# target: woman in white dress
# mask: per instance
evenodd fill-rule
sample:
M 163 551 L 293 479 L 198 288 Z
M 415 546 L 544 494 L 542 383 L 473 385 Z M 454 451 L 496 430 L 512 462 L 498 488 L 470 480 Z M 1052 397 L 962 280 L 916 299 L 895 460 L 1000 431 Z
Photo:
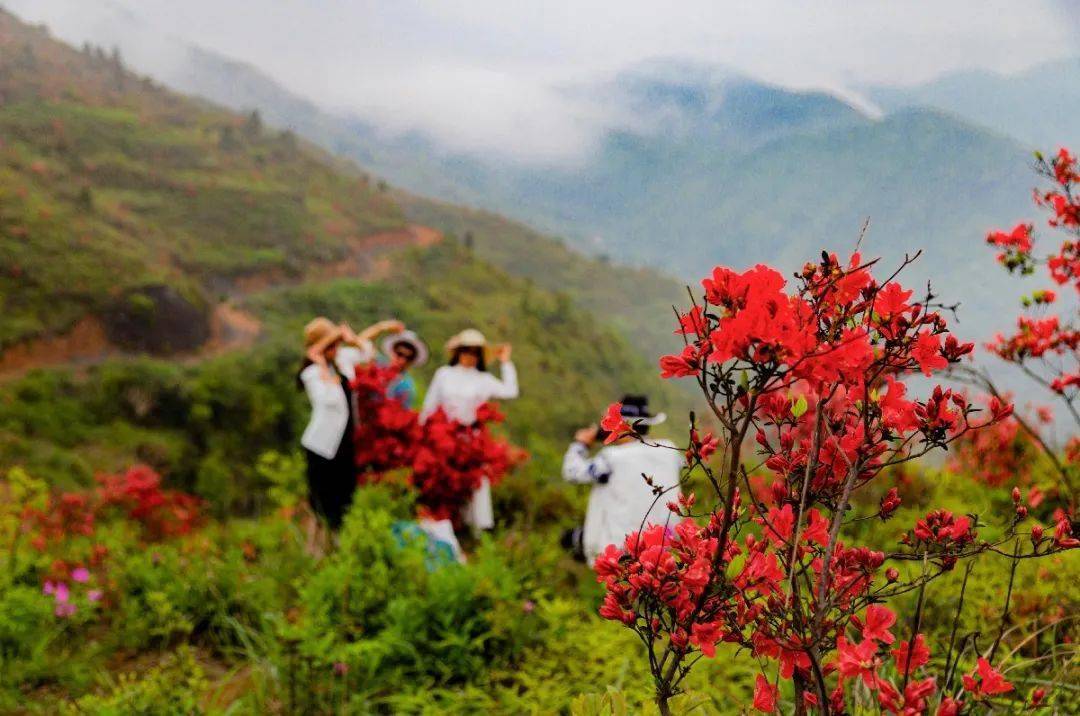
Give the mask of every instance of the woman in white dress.
M 435 373 L 423 403 L 420 418 L 422 423 L 441 408 L 450 419 L 467 426 L 476 423 L 478 407 L 493 399 L 515 399 L 519 394 L 516 370 L 511 360 L 511 345 L 503 344 L 494 351 L 494 355 L 501 365 L 500 378 L 486 371 L 486 352 L 489 346 L 482 333 L 475 329 L 466 329 L 449 340 L 446 347 L 450 357 L 447 365 L 439 368 Z M 490 483 L 485 477 L 464 511 L 464 521 L 472 527 L 482 530 L 491 529 L 494 525 Z

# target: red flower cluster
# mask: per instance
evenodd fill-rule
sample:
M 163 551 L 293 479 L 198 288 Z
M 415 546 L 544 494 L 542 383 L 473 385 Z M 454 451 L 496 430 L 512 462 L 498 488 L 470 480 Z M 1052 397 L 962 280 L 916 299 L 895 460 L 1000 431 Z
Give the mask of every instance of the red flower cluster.
M 122 475 L 99 477 L 98 499 L 101 507 L 117 507 L 127 512 L 128 516 L 141 524 L 147 537 L 154 540 L 188 534 L 201 520 L 201 500 L 194 496 L 174 490 L 162 489 L 160 476 L 152 469 L 144 465 L 135 465 Z
M 46 505 L 41 509 L 27 508 L 23 517 L 28 522 L 33 533 L 32 543 L 38 550 L 44 550 L 49 543 L 60 542 L 70 536 L 90 536 L 94 534 L 96 513 L 92 492 L 65 492 L 48 498 Z
M 976 532 L 968 516 L 957 517 L 947 510 L 938 509 L 930 512 L 923 518 L 918 520 L 914 528 L 902 537 L 901 542 L 920 552 L 924 551 L 938 555 L 944 555 L 943 559 L 952 559 L 955 563 L 955 555 L 975 540 Z
M 352 386 L 356 398 L 358 421 L 355 431 L 355 455 L 361 483 L 380 479 L 385 473 L 411 466 L 422 434 L 417 412 L 406 407 L 401 401 L 387 397 L 387 388 L 397 375 L 397 371 L 390 367 L 384 367 L 373 363 L 357 367 Z
M 432 518 L 457 520 L 463 507 L 486 477 L 493 487 L 505 476 L 515 462 L 509 444 L 491 434 L 488 425 L 493 422 L 502 421 L 502 417 L 492 404 L 486 404 L 477 412 L 477 424 L 466 426 L 449 419 L 440 408 L 424 422 L 421 438 L 413 455 L 411 481 L 419 493 L 418 502 Z
M 33 543 L 38 549 L 44 549 L 51 542 L 60 542 L 71 536 L 92 536 L 100 519 L 109 509 L 118 509 L 141 526 L 145 539 L 156 540 L 187 534 L 202 520 L 201 500 L 193 495 L 162 488 L 160 475 L 145 465 L 135 465 L 122 475 L 102 475 L 97 478 L 99 484 L 96 489 L 61 493 L 50 498 L 43 509 L 27 509 L 26 518 L 34 534 Z
M 919 373 L 929 376 L 959 362 L 974 347 L 950 336 L 942 316 L 892 279 L 880 285 L 857 253 L 844 263 L 825 253 L 819 263 L 805 266 L 791 290 L 781 274 L 762 264 L 742 273 L 721 266 L 702 282 L 702 299 L 678 318 L 684 349 L 659 361 L 664 378 L 696 377 L 717 423 L 717 431 L 703 436 L 691 421 L 685 466 L 687 476 L 699 470 L 716 493 L 709 513 L 692 517 L 693 493 L 668 508 L 684 519 L 676 526 L 649 525 L 620 545 L 609 545 L 594 566 L 606 592 L 600 615 L 633 629 L 646 646 L 660 706 L 677 690 L 696 654 L 710 657 L 725 642 L 778 665 L 779 677 L 794 681 L 797 700 L 810 709 L 848 713 L 853 681 L 872 692 L 884 710 L 911 715 L 927 713 L 938 690 L 934 677 L 913 677 L 930 660 L 923 635 L 901 643 L 888 658 L 896 615 L 879 602 L 918 588 L 917 579 L 904 580 L 882 551 L 843 543 L 843 525 L 859 519 L 851 513 L 854 492 L 896 471 L 888 469 L 958 440 L 974 429 L 996 425 L 1010 418 L 1012 406 L 993 400 L 979 422 L 964 393 L 936 386 L 923 401 L 909 394 L 902 378 Z M 921 561 L 927 553 L 936 575 L 952 568 L 956 561 L 997 546 L 978 542 L 971 518 L 933 509 L 908 532 L 893 559 Z M 755 686 L 754 707 L 766 713 L 777 708 L 778 688 L 762 675 Z M 602 426 L 616 436 L 633 434 L 617 403 L 610 407 Z M 889 518 L 902 503 L 896 486 L 886 486 L 874 517 Z M 762 459 L 752 468 L 734 459 L 747 453 L 751 437 Z M 707 458 L 722 445 L 733 458 L 714 468 Z M 1009 531 L 1024 517 L 1018 504 L 1009 516 Z M 1074 538 L 1065 533 L 1051 550 L 1068 548 Z M 771 488 L 759 491 L 764 482 L 756 471 L 771 473 Z M 960 704 L 942 697 L 946 713 Z M 745 500 L 742 490 L 748 484 L 754 493 Z
M 494 486 L 525 455 L 491 433 L 488 426 L 504 419 L 493 403 L 485 404 L 477 411 L 477 422 L 471 426 L 465 426 L 449 419 L 441 410 L 430 416 L 424 424 L 420 424 L 418 413 L 387 395 L 387 388 L 397 374 L 394 369 L 375 365 L 359 366 L 352 386 L 357 399 L 356 458 L 361 482 L 383 480 L 388 473 L 398 470 L 407 470 L 407 480 L 418 492 L 418 504 L 434 519 L 457 519 L 463 507 L 485 477 Z
M 1005 360 L 1019 363 L 1028 358 L 1041 358 L 1048 354 L 1063 354 L 1067 351 L 1075 351 L 1080 342 L 1080 331 L 1061 327 L 1059 316 L 1049 316 L 1041 319 L 1021 316 L 1017 319 L 1017 332 L 1008 338 L 999 333 L 987 347 Z
M 1013 685 L 1004 679 L 1001 673 L 992 667 L 990 663 L 984 657 L 978 657 L 976 670 L 970 674 L 963 675 L 962 679 L 964 690 L 972 694 L 973 699 L 980 700 L 990 696 L 1007 693 L 1013 690 Z

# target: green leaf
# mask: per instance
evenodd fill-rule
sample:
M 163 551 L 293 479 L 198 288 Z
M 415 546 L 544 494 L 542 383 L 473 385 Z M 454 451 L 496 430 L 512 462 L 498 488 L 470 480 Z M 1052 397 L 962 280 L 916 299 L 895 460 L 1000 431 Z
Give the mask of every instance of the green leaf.
M 808 403 L 805 396 L 800 396 L 793 404 L 791 408 L 791 413 L 795 418 L 799 418 L 806 413 L 808 407 Z

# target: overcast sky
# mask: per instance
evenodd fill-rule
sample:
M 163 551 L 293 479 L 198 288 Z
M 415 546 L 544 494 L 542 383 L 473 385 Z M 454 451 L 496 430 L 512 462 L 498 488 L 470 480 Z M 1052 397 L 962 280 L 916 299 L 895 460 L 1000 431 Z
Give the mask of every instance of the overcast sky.
M 117 11 L 127 11 L 145 31 L 143 44 L 134 51 L 142 71 L 163 71 L 172 58 L 161 36 L 168 35 L 256 65 L 289 88 L 330 108 L 352 111 L 392 130 L 422 129 L 455 148 L 533 153 L 540 158 L 580 152 L 604 123 L 603 109 L 558 91 L 559 87 L 591 80 L 658 56 L 675 56 L 733 68 L 793 88 L 826 88 L 848 97 L 861 84 L 914 84 L 954 70 L 977 67 L 1012 73 L 1042 61 L 1079 53 L 1080 3 L 1069 0 L 761 0 L 734 2 L 715 0 L 589 2 L 585 0 L 384 0 L 0 0 L 2 4 L 28 20 L 47 22 L 63 39 L 100 42 L 132 25 L 116 22 Z

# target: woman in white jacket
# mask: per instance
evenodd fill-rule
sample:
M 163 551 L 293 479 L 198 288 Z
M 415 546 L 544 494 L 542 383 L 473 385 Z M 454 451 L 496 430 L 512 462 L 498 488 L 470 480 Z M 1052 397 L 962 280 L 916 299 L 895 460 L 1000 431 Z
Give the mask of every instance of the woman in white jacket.
M 441 408 L 450 419 L 467 426 L 476 423 L 477 409 L 486 402 L 495 399 L 515 399 L 519 394 L 516 370 L 511 360 L 511 346 L 505 343 L 494 352 L 501 365 L 501 377 L 497 377 L 486 371 L 485 355 L 488 345 L 482 333 L 475 329 L 466 329 L 449 340 L 446 347 L 450 355 L 448 365 L 439 368 L 435 373 L 424 400 L 420 416 L 421 423 Z M 465 522 L 477 529 L 486 530 L 494 526 L 490 485 L 486 477 L 475 492 L 463 515 Z
M 380 333 L 388 331 L 400 332 L 405 327 L 398 321 L 382 321 L 356 335 L 347 324 L 338 325 L 324 317 L 317 317 L 304 328 L 305 357 L 297 378 L 298 383 L 308 396 L 312 409 L 311 417 L 300 440 L 307 460 L 307 479 L 312 510 L 327 523 L 331 530 L 337 530 L 351 502 L 357 484 L 354 446 L 352 436 L 354 423 L 352 393 L 349 384 L 354 376 L 355 364 L 373 356 L 370 340 Z

